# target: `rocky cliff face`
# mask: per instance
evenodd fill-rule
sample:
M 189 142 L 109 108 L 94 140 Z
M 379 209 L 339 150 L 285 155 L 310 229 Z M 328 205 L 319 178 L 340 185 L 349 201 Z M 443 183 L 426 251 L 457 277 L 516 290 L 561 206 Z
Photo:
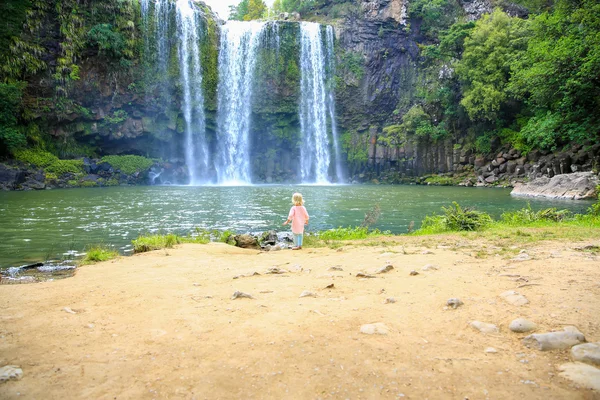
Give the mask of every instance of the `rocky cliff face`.
M 487 156 L 476 156 L 465 131 L 452 138 L 435 142 L 405 136 L 401 141 L 389 141 L 383 127 L 397 122 L 415 102 L 417 85 L 425 78 L 419 66 L 419 43 L 424 43 L 419 20 L 410 19 L 407 10 L 408 0 L 362 0 L 358 9 L 336 24 L 338 43 L 338 98 L 339 122 L 344 132 L 344 139 L 351 179 L 357 182 L 376 180 L 386 182 L 425 182 L 424 175 L 441 174 L 444 179 L 431 181 L 449 184 L 476 185 L 511 185 L 525 178 L 535 178 L 591 169 L 600 164 L 600 146 L 576 146 L 553 154 L 534 151 L 526 158 L 517 151 L 506 147 L 498 149 L 498 143 L 491 143 L 496 152 Z M 493 10 L 492 2 L 485 0 L 460 0 L 458 3 L 467 20 L 476 20 Z M 511 16 L 527 17 L 527 9 L 507 2 L 503 9 Z M 441 68 L 439 76 L 453 71 Z

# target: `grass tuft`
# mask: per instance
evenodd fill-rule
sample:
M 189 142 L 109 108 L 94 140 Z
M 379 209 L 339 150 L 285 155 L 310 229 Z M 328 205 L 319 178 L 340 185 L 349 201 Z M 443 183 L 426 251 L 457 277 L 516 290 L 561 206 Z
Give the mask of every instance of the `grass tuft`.
M 107 261 L 118 257 L 119 253 L 118 251 L 105 245 L 97 245 L 89 247 L 87 251 L 85 257 L 78 263 L 81 265 L 87 265 L 99 262 Z

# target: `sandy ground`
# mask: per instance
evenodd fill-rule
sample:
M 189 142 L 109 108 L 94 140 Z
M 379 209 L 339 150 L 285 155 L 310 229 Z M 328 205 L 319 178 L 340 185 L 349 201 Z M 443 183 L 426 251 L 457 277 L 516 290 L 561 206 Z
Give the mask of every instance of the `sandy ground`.
M 0 365 L 19 364 L 24 372 L 23 379 L 0 384 L 0 398 L 61 399 L 379 399 L 597 399 L 600 393 L 578 387 L 558 375 L 558 366 L 570 359 L 568 351 L 541 352 L 524 347 L 519 340 L 526 335 L 509 332 L 508 323 L 519 316 L 537 322 L 539 333 L 575 324 L 590 341 L 600 341 L 600 263 L 597 254 L 573 250 L 583 243 L 547 242 L 526 249 L 532 260 L 511 261 L 519 249 L 509 251 L 451 236 L 440 239 L 398 238 L 365 247 L 349 245 L 337 250 L 325 248 L 263 253 L 218 244 L 182 246 L 80 268 L 74 278 L 37 284 L 0 286 Z M 520 307 L 507 304 L 498 294 L 513 288 L 528 298 L 530 303 Z M 472 319 L 499 325 L 500 334 L 484 335 L 467 325 Z M 387 335 L 360 334 L 361 324 L 382 322 L 390 329 Z M 373 272 L 390 261 L 395 269 L 371 279 L 356 278 L 357 272 Z M 456 310 L 445 309 L 447 299 L 458 296 L 465 304 Z M 290 271 L 281 275 L 263 274 L 272 265 Z M 237 290 L 254 295 L 254 299 L 230 299 Z M 425 264 L 439 265 L 439 271 L 422 271 Z M 316 297 L 298 298 L 306 290 L 316 293 Z M 487 347 L 497 348 L 497 353 L 485 353 Z M 261 275 L 233 278 L 257 272 Z M 328 270 L 339 265 L 344 271 Z M 392 296 L 396 303 L 384 303 Z M 65 312 L 65 306 L 77 313 Z

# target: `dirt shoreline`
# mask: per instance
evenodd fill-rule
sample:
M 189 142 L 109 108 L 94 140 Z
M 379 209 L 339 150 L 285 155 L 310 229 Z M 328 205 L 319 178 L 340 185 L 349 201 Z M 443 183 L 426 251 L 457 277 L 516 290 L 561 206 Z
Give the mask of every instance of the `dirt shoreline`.
M 527 335 L 510 332 L 507 324 L 521 316 L 538 324 L 538 333 L 561 329 L 574 324 L 590 342 L 600 341 L 600 272 L 598 255 L 574 249 L 589 242 L 545 242 L 523 248 L 532 259 L 521 261 L 511 260 L 518 248 L 507 254 L 483 241 L 466 240 L 457 235 L 431 238 L 403 237 L 384 239 L 376 245 L 348 245 L 338 250 L 323 248 L 261 253 L 220 244 L 198 245 L 189 244 L 80 268 L 74 278 L 28 285 L 0 286 L 0 365 L 19 365 L 23 370 L 22 380 L 0 383 L 0 398 L 63 399 L 229 399 L 233 398 L 438 399 L 597 399 L 600 393 L 579 387 L 559 375 L 559 366 L 571 359 L 567 350 L 542 352 L 524 347 L 520 339 Z M 530 303 L 517 308 L 498 296 L 506 290 L 516 290 L 527 297 Z M 500 326 L 499 334 L 481 334 L 467 324 L 475 319 Z M 360 334 L 361 325 L 380 322 L 390 329 L 387 335 Z M 389 262 L 395 269 L 371 278 L 356 278 L 358 272 L 372 273 Z M 459 297 L 465 304 L 455 310 L 445 308 L 448 298 Z M 230 299 L 236 290 L 251 294 L 255 299 Z M 272 266 L 288 270 L 283 274 L 264 274 Z M 422 270 L 427 263 L 439 266 L 439 270 Z M 303 291 L 313 292 L 317 297 L 299 297 Z M 484 352 L 492 346 L 498 353 Z M 411 269 L 420 273 L 411 277 Z

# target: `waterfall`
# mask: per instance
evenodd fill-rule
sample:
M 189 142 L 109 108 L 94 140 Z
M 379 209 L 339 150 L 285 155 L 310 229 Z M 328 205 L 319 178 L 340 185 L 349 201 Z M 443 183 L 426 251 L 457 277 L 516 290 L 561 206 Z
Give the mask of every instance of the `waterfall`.
M 321 24 L 302 22 L 300 36 L 301 52 L 300 56 L 301 74 L 300 122 L 302 136 L 301 159 L 301 178 L 304 183 L 329 183 L 328 172 L 331 160 L 330 155 L 327 120 L 328 111 L 332 119 L 333 126 L 335 123 L 335 112 L 332 107 L 332 97 L 328 96 L 326 63 L 326 59 L 321 32 Z
M 327 26 L 326 33 L 327 31 L 327 61 L 329 77 L 328 82 L 328 108 L 330 117 L 335 158 L 336 179 L 337 183 L 343 183 L 344 181 L 343 171 L 341 163 L 341 154 L 336 119 L 335 96 L 335 90 L 334 92 L 335 82 L 334 78 L 336 70 L 335 69 L 334 38 L 334 31 L 332 26 Z
M 259 46 L 264 29 L 267 24 L 259 22 L 229 22 L 222 27 L 218 65 L 219 71 L 218 98 L 218 134 L 219 152 L 215 161 L 218 183 L 242 183 L 247 184 L 251 182 L 250 152 L 250 139 L 253 80 Z
M 155 53 L 147 57 L 155 63 L 159 84 L 160 98 L 165 109 L 169 107 L 171 86 L 166 80 L 169 75 L 169 62 L 173 43 L 170 38 L 173 10 L 176 16 L 176 29 L 180 76 L 180 85 L 182 92 L 181 110 L 185 122 L 184 143 L 184 156 L 188 172 L 190 185 L 195 185 L 206 182 L 210 163 L 208 147 L 205 135 L 205 120 L 201 57 L 200 53 L 201 27 L 199 12 L 194 5 L 193 0 L 177 0 L 175 4 L 170 0 L 141 0 L 142 18 L 146 34 L 144 42 L 145 51 L 149 53 L 151 48 L 155 49 Z M 154 45 L 150 47 L 150 40 L 154 41 Z
M 209 167 L 209 153 L 205 135 L 205 124 L 204 101 L 202 81 L 202 71 L 200 59 L 198 15 L 191 0 L 177 0 L 176 6 L 177 14 L 177 26 L 179 50 L 179 58 L 181 81 L 183 92 L 182 106 L 185 123 L 185 158 L 191 185 L 196 185 L 206 181 Z

